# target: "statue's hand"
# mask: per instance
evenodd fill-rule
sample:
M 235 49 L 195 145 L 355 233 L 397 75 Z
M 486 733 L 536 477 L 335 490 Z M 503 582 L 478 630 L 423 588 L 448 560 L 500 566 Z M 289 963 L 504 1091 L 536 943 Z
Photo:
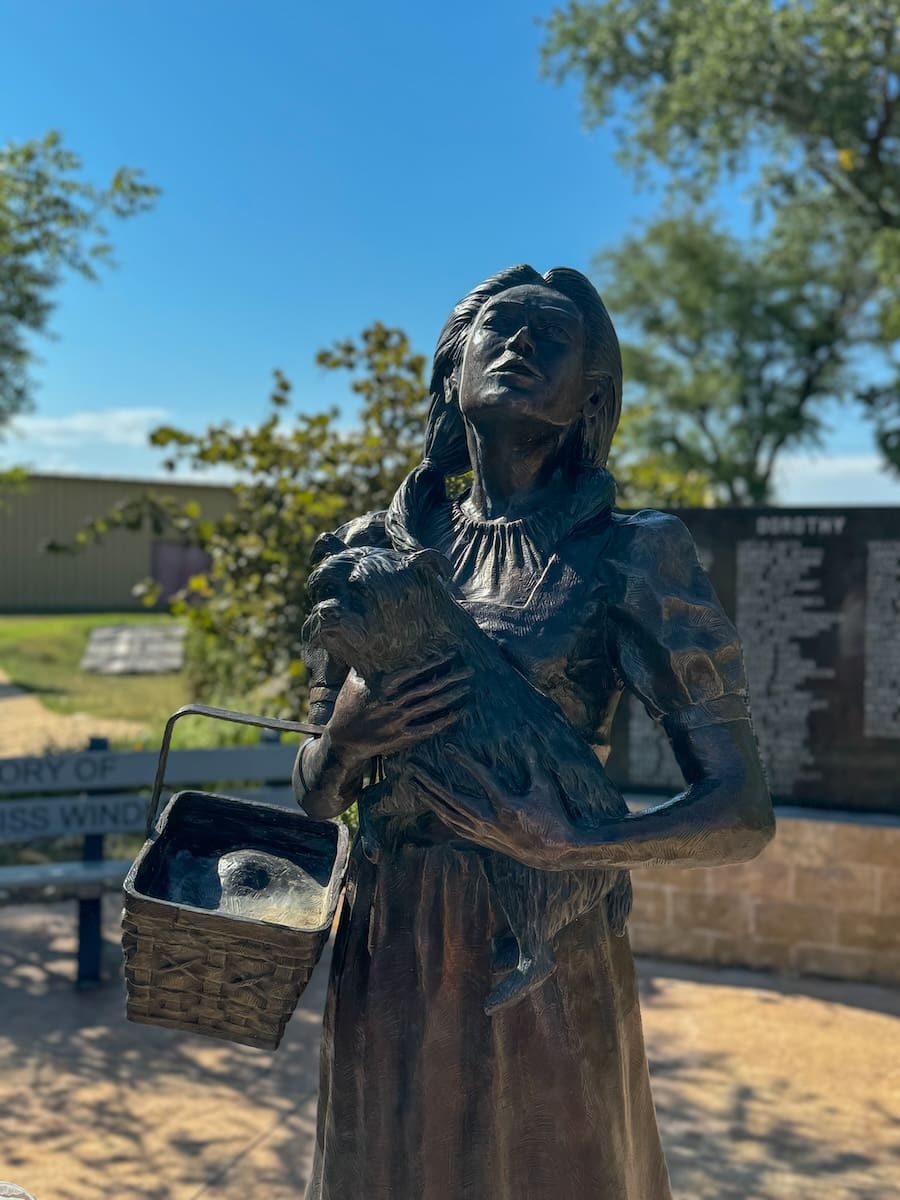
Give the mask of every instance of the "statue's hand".
M 363 763 L 373 756 L 395 753 L 415 745 L 452 726 L 459 717 L 462 705 L 470 691 L 471 669 L 456 666 L 452 657 L 422 666 L 396 671 L 368 681 L 354 671 L 350 671 L 335 702 L 332 715 L 326 727 L 332 751 L 349 764 Z
M 578 832 L 563 811 L 551 780 L 539 772 L 532 772 L 531 782 L 525 794 L 514 793 L 498 782 L 491 772 L 455 746 L 450 745 L 443 748 L 448 757 L 469 775 L 480 790 L 474 794 L 457 788 L 449 788 L 418 765 L 410 767 L 409 778 L 430 798 L 443 822 L 465 839 L 517 859 L 530 866 L 546 869 L 561 869 L 559 856 L 578 842 Z

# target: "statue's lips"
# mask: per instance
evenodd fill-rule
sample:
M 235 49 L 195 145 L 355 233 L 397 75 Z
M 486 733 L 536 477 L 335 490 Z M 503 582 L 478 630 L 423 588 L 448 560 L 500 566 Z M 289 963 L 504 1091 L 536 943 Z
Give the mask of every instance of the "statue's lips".
M 542 381 L 544 377 L 538 370 L 530 365 L 526 360 L 515 356 L 504 358 L 488 370 L 488 374 L 514 374 L 534 378 Z

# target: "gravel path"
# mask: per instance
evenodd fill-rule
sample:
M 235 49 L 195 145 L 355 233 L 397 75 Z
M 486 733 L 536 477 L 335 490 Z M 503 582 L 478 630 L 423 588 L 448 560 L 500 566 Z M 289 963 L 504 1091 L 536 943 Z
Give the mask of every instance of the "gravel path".
M 111 983 L 97 991 L 78 993 L 72 990 L 74 905 L 0 910 L 0 1179 L 18 1182 L 41 1200 L 216 1200 L 297 1200 L 302 1195 L 314 1130 L 319 1024 L 327 972 L 321 963 L 276 1055 L 127 1023 L 118 964 L 117 899 L 110 896 L 107 910 Z M 885 1200 L 900 1195 L 900 994 L 872 986 L 780 980 L 756 973 L 682 967 L 644 960 L 640 965 L 645 1029 L 658 1108 L 677 1200 Z M 562 1180 L 558 1200 L 589 1200 L 568 1193 Z
M 48 711 L 37 697 L 13 684 L 5 673 L 0 670 L 0 758 L 24 755 L 39 755 L 54 751 L 84 749 L 91 737 L 106 737 L 110 739 L 124 739 L 140 735 L 145 729 L 140 723 L 126 720 L 96 718 L 87 714 L 61 714 Z

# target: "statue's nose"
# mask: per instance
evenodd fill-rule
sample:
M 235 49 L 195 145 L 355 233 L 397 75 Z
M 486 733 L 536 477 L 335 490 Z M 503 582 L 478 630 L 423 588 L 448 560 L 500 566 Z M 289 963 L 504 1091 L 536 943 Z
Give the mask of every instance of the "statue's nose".
M 523 325 L 517 332 L 510 337 L 507 343 L 507 348 L 515 351 L 525 357 L 531 356 L 534 352 L 535 348 L 533 338 L 527 325 Z

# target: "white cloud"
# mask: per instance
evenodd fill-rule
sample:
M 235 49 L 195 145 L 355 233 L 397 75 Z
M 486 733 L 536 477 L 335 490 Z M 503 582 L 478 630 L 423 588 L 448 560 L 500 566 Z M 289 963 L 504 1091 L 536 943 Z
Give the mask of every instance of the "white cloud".
M 776 466 L 775 481 L 776 503 L 788 505 L 900 505 L 900 479 L 885 470 L 883 460 L 876 453 L 850 455 L 785 455 Z
M 137 447 L 146 445 L 148 432 L 170 416 L 167 409 L 155 407 L 136 407 L 76 412 L 59 416 L 32 415 L 19 418 L 11 425 L 8 452 L 14 452 L 16 440 L 24 441 L 29 447 L 40 448 L 45 451 L 68 450 L 80 445 L 101 443 L 106 446 Z

